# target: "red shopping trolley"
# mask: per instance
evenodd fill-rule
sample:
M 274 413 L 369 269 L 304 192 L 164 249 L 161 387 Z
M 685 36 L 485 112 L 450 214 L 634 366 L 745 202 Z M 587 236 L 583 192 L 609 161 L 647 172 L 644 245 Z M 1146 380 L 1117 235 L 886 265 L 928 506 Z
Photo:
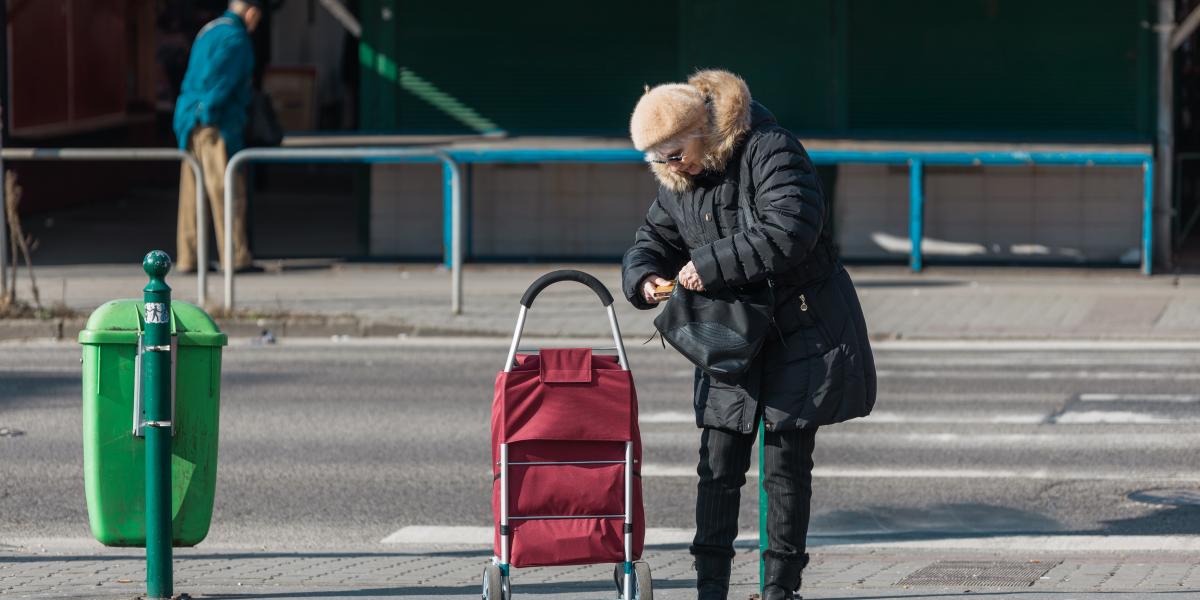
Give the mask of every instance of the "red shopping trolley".
M 496 378 L 492 411 L 491 440 L 494 479 L 493 498 L 495 556 L 483 572 L 483 600 L 508 600 L 511 596 L 510 567 L 556 566 L 615 563 L 614 577 L 620 599 L 653 600 L 649 565 L 641 560 L 645 529 L 640 478 L 641 452 L 636 396 L 610 293 L 596 277 L 576 270 L 560 270 L 543 275 L 525 291 L 504 370 Z M 616 356 L 593 353 L 593 348 L 546 349 L 517 354 L 527 314 L 540 291 L 560 281 L 576 281 L 589 286 L 599 297 L 606 308 L 615 344 Z

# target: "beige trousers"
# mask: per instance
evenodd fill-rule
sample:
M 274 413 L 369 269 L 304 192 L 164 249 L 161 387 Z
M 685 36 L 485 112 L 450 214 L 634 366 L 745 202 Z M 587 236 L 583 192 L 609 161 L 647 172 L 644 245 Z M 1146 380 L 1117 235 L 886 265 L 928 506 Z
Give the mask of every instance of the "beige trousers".
M 217 254 L 223 267 L 225 250 L 224 211 L 224 183 L 225 169 L 228 159 L 225 143 L 216 127 L 206 126 L 193 129 L 188 144 L 188 148 L 201 165 L 207 195 L 211 209 L 209 217 L 216 231 L 217 243 Z M 184 163 L 181 168 L 176 265 L 179 271 L 194 271 L 196 267 L 196 240 L 198 234 L 203 235 L 207 232 L 198 232 L 195 218 L 196 184 L 192 169 Z M 245 182 L 240 172 L 235 181 L 233 228 L 234 269 L 250 266 L 251 261 L 245 227 L 246 207 Z M 214 256 L 210 249 L 208 257 Z

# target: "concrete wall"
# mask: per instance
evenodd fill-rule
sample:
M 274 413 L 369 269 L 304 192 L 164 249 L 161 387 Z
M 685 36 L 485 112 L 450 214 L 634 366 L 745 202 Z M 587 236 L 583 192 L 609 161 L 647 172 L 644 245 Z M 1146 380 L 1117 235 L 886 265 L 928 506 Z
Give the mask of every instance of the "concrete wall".
M 422 164 L 403 165 L 373 165 L 371 169 L 369 240 L 369 249 L 372 256 L 430 257 L 442 255 L 443 201 L 442 166 Z
M 928 168 L 926 171 L 926 256 L 986 261 L 1052 261 L 1135 264 L 1139 257 L 1141 222 L 1141 173 L 1139 169 L 1087 167 Z M 613 258 L 624 253 L 655 192 L 655 183 L 642 165 L 518 165 L 477 165 L 470 168 L 473 217 L 471 255 L 480 258 L 528 259 Z M 835 191 L 835 227 L 844 257 L 863 260 L 905 260 L 908 254 L 908 168 L 848 164 L 839 168 Z M 373 168 L 371 206 L 371 254 L 379 256 L 438 256 L 442 250 L 442 167 L 430 165 L 378 165 Z
M 922 248 L 928 257 L 953 257 L 972 260 L 1086 262 L 1135 264 L 1140 258 L 1142 173 L 1140 169 L 1088 167 L 938 167 L 926 169 L 925 237 Z M 844 256 L 863 259 L 906 258 L 910 248 L 908 233 L 908 168 L 871 165 L 846 165 L 839 168 L 835 204 L 838 239 Z
M 478 256 L 616 257 L 623 254 L 633 239 L 635 229 L 641 224 L 657 189 L 652 177 L 642 165 L 565 165 L 483 165 L 474 167 L 474 241 L 472 250 Z
M 575 258 L 582 259 L 619 257 L 627 249 L 656 191 L 654 181 L 644 166 L 632 164 L 567 164 L 547 165 L 471 165 L 470 169 L 472 256 L 483 258 Z M 381 256 L 440 254 L 443 220 L 441 166 L 427 165 L 376 165 L 372 171 L 371 216 L 371 254 Z

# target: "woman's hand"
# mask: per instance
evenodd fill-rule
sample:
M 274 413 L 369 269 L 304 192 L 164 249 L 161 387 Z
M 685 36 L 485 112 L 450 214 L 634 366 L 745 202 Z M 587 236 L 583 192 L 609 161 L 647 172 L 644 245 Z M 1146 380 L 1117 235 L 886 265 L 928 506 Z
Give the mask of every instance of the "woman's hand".
M 656 274 L 651 274 L 644 278 L 641 287 L 641 292 L 645 301 L 650 304 L 656 304 L 661 301 L 655 297 L 655 287 L 670 284 L 671 282 Z
M 704 292 L 705 288 L 697 271 L 693 262 L 688 262 L 680 271 L 677 277 L 677 281 L 687 289 L 696 292 Z

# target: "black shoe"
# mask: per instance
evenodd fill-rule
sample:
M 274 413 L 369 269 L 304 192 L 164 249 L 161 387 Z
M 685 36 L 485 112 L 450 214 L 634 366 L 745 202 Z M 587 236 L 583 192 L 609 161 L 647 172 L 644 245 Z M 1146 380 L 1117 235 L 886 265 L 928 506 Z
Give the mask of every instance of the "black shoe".
M 695 557 L 694 567 L 697 573 L 697 582 L 698 600 L 726 600 L 729 586 L 732 558 L 698 553 Z
M 800 588 L 803 571 L 809 561 L 808 554 L 803 554 L 799 560 L 783 560 L 769 555 L 766 559 L 764 588 L 761 600 L 801 600 L 801 596 L 794 594 Z
M 251 264 L 246 266 L 235 269 L 235 273 L 239 274 L 262 273 L 266 271 L 263 267 Z

